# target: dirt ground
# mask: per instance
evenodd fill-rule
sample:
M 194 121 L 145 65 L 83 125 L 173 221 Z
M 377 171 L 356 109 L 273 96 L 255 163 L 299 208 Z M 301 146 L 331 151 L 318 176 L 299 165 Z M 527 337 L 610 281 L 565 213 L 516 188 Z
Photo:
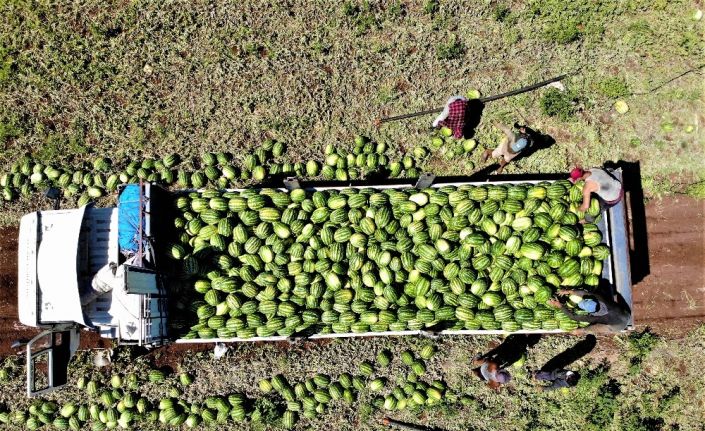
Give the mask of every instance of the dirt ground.
M 666 199 L 650 201 L 645 207 L 647 241 L 637 241 L 639 249 L 643 251 L 648 248 L 648 259 L 632 257 L 632 271 L 637 279 L 634 288 L 634 316 L 637 327 L 649 326 L 662 336 L 678 338 L 705 320 L 705 202 L 685 197 L 671 197 Z M 17 228 L 1 228 L 0 233 L 0 357 L 13 353 L 10 345 L 14 340 L 30 337 L 38 331 L 23 326 L 18 322 L 17 309 Z M 169 348 L 152 353 L 159 363 L 173 363 L 184 351 L 193 350 L 193 346 L 174 345 Z M 107 343 L 94 334 L 83 332 L 81 346 L 90 347 L 106 347 Z
M 0 357 L 13 353 L 13 351 L 10 346 L 14 340 L 25 338 L 30 338 L 38 332 L 34 328 L 30 328 L 20 324 L 18 319 L 17 306 L 17 243 L 18 229 L 14 228 L 0 228 Z
M 648 258 L 649 274 L 641 281 L 634 285 L 634 319 L 639 326 L 651 326 L 656 332 L 676 336 L 683 334 L 699 323 L 705 321 L 705 202 L 685 197 L 677 197 L 653 201 L 646 205 L 646 227 L 648 234 Z

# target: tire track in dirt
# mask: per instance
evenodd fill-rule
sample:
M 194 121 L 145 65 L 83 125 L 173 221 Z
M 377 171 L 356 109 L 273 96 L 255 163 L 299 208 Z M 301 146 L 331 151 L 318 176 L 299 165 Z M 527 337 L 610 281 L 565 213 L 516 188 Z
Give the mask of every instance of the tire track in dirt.
M 10 346 L 14 340 L 25 338 L 31 338 L 39 332 L 37 329 L 24 326 L 19 321 L 17 310 L 17 249 L 18 227 L 5 227 L 0 229 L 0 358 L 15 352 Z

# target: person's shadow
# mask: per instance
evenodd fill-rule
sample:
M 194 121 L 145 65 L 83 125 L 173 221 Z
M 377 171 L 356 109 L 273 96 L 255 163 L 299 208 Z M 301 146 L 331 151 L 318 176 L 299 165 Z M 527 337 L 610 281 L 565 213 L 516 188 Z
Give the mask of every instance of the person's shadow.
M 467 139 L 474 137 L 476 129 L 480 122 L 485 105 L 485 104 L 478 99 L 472 99 L 467 102 L 465 113 L 465 121 L 463 131 L 463 137 Z
M 595 336 L 589 333 L 584 340 L 582 340 L 572 347 L 557 355 L 542 366 L 540 370 L 549 372 L 551 371 L 564 369 L 569 365 L 591 352 L 597 344 L 597 340 Z
M 525 355 L 529 348 L 535 345 L 541 338 L 541 334 L 514 334 L 509 336 L 498 346 L 481 356 L 481 359 L 489 360 L 496 363 L 501 368 L 505 368 L 515 363 Z

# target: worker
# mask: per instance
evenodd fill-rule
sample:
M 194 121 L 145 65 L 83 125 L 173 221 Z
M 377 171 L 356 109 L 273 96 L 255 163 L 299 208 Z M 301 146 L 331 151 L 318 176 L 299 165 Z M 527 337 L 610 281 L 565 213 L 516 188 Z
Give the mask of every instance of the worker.
M 433 127 L 436 128 L 445 126 L 452 130 L 453 136 L 457 139 L 463 138 L 465 125 L 466 111 L 468 104 L 468 99 L 462 96 L 454 96 L 449 98 L 443 110 L 433 122 Z
M 502 384 L 508 383 L 511 379 L 510 373 L 504 369 L 500 368 L 499 364 L 495 361 L 484 357 L 478 357 L 473 360 L 473 366 L 478 367 L 473 370 L 474 374 L 482 380 L 486 381 L 488 386 L 492 389 L 498 390 Z
M 506 134 L 505 135 L 498 147 L 493 150 L 485 150 L 482 159 L 483 163 L 491 156 L 494 158 L 501 158 L 500 162 L 500 166 L 497 173 L 501 174 L 504 168 L 508 163 L 519 155 L 523 151 L 532 146 L 536 135 L 535 131 L 526 126 L 522 126 L 514 122 L 514 129 L 518 130 L 517 134 L 510 128 L 496 122 L 492 124 Z
M 538 381 L 545 382 L 549 382 L 552 384 L 545 386 L 539 386 L 539 390 L 544 391 L 549 391 L 557 389 L 567 388 L 575 386 L 578 382 L 581 376 L 576 372 L 570 370 L 558 369 L 549 371 L 545 370 L 540 370 L 533 373 L 533 378 Z
M 571 171 L 569 180 L 574 183 L 580 180 L 584 180 L 582 205 L 578 209 L 585 212 L 589 207 L 592 193 L 594 193 L 600 203 L 600 212 L 618 203 L 623 198 L 623 190 L 622 183 L 612 174 L 606 170 L 601 168 L 592 168 L 587 170 L 577 167 Z M 593 221 L 592 218 L 586 217 L 586 220 Z
M 581 298 L 575 306 L 588 314 L 576 314 L 558 299 L 552 299 L 548 301 L 548 304 L 560 309 L 570 318 L 579 322 L 586 322 L 590 323 L 590 332 L 601 333 L 606 333 L 619 332 L 625 329 L 629 322 L 630 318 L 630 314 L 628 309 L 612 299 L 593 292 L 589 292 L 584 290 L 574 290 L 562 289 L 557 292 L 558 295 L 575 295 Z M 575 334 L 583 333 L 585 331 L 575 330 Z

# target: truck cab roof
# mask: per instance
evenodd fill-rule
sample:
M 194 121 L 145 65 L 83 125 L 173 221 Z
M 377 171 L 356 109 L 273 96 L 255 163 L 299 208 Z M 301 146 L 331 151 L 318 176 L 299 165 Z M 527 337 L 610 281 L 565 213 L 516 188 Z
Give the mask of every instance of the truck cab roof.
M 44 326 L 57 323 L 74 322 L 85 325 L 80 299 L 79 284 L 79 240 L 87 207 L 76 209 L 34 212 L 23 216 L 20 223 L 19 239 L 18 286 L 18 306 L 20 322 L 29 326 Z

